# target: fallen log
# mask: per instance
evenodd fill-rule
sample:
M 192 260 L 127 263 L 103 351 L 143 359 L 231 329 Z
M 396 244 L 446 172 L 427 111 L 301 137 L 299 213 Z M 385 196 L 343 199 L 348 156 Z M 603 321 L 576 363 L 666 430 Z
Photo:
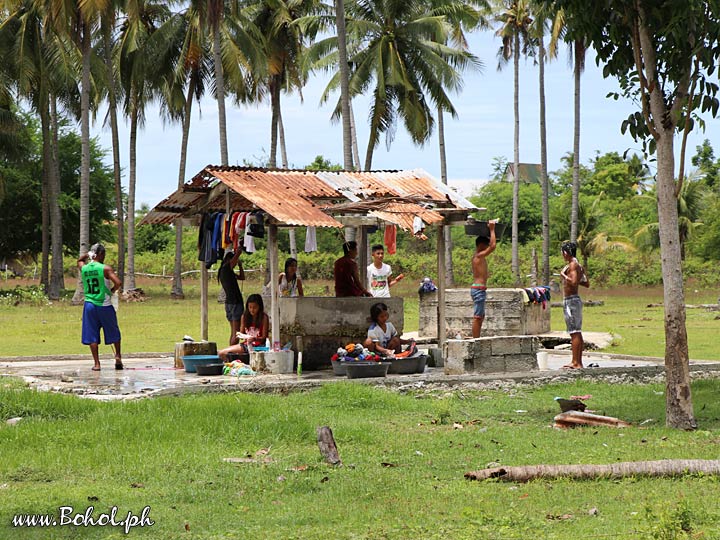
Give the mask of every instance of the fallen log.
M 614 479 L 639 476 L 660 477 L 675 477 L 689 474 L 720 475 L 720 460 L 661 460 L 657 461 L 624 462 L 604 465 L 585 464 L 581 465 L 545 465 L 506 467 L 497 467 L 464 473 L 467 480 L 479 480 L 498 479 L 510 482 L 526 482 L 537 479 L 554 479 L 558 478 L 587 479 L 605 478 Z
M 564 428 L 562 429 L 579 426 L 593 426 L 628 427 L 632 424 L 614 417 L 598 415 L 586 412 L 578 411 L 567 411 L 554 417 L 554 428 Z
M 331 429 L 327 426 L 317 427 L 317 440 L 320 452 L 324 459 L 329 463 L 333 465 L 342 465 L 342 464 Z

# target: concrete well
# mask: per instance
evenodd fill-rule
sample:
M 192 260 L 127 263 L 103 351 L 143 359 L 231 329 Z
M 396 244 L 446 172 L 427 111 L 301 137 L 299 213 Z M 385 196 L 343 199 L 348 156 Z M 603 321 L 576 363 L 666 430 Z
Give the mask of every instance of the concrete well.
M 338 348 L 350 342 L 363 342 L 366 338 L 369 325 L 370 307 L 381 300 L 388 306 L 391 322 L 402 335 L 404 324 L 403 299 L 399 297 L 385 298 L 347 297 L 343 298 L 327 297 L 302 297 L 294 298 L 280 297 L 279 302 L 281 343 L 292 342 L 292 350 L 303 352 L 303 369 L 319 369 L 330 365 L 330 358 Z
M 505 336 L 542 334 L 550 331 L 550 307 L 549 303 L 543 308 L 541 304 L 525 303 L 521 289 L 491 288 L 487 290 L 486 313 L 482 331 L 483 336 Z M 465 337 L 472 335 L 473 304 L 469 288 L 446 290 L 446 336 L 453 339 L 459 332 Z M 437 337 L 437 292 L 421 294 L 419 306 L 419 335 L 425 337 Z
M 456 375 L 472 373 L 507 373 L 533 371 L 538 370 L 537 359 L 536 355 L 539 348 L 539 339 L 534 336 L 503 336 L 499 337 L 485 337 L 461 340 L 453 339 L 447 340 L 444 364 L 444 374 L 449 375 Z

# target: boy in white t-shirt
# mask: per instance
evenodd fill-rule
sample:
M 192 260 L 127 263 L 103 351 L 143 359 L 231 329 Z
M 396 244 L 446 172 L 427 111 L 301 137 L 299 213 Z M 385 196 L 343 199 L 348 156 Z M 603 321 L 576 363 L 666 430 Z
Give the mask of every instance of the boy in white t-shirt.
M 374 297 L 390 297 L 390 287 L 394 285 L 404 278 L 403 274 L 398 275 L 395 279 L 391 279 L 392 272 L 391 267 L 387 264 L 383 263 L 384 255 L 384 249 L 382 244 L 372 245 L 372 254 L 373 262 L 367 268 L 368 289 Z

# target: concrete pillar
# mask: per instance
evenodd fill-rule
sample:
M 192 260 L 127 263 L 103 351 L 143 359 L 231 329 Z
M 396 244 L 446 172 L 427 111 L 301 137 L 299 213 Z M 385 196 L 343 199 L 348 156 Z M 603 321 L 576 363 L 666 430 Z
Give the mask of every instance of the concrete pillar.
M 278 250 L 277 243 L 278 229 L 277 225 L 271 224 L 268 228 L 268 248 L 270 255 L 270 280 L 271 302 L 271 333 L 270 338 L 271 344 L 280 341 L 280 321 L 278 295 L 278 281 L 279 277 L 278 266 Z
M 445 297 L 446 286 L 444 277 L 445 273 L 445 227 L 442 223 L 438 228 L 437 243 L 438 259 L 437 268 L 438 304 L 437 308 L 438 318 L 438 345 L 442 354 L 444 354 L 444 347 L 446 339 L 445 331 L 446 325 Z
M 200 323 L 201 329 L 201 340 L 208 340 L 208 271 L 204 262 L 200 261 L 201 271 L 201 319 Z

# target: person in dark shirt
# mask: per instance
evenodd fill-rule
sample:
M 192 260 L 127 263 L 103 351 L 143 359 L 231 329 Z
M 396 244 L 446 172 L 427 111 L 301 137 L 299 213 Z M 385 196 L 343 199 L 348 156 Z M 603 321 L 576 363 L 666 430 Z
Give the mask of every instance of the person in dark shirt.
M 363 286 L 359 276 L 359 271 L 357 263 L 355 260 L 358 254 L 357 242 L 350 241 L 343 244 L 344 256 L 336 260 L 334 264 L 335 294 L 336 297 L 341 297 L 364 296 L 369 297 L 373 295 Z
M 231 331 L 229 345 L 233 345 L 237 344 L 239 340 L 237 334 L 240 330 L 240 324 L 244 309 L 243 302 L 243 297 L 238 284 L 238 280 L 244 280 L 245 276 L 241 261 L 239 259 L 240 249 L 234 255 L 233 252 L 227 252 L 224 257 L 217 276 L 218 280 L 222 286 L 225 293 L 225 305 L 226 317 L 230 324 Z M 238 265 L 238 273 L 234 272 L 235 265 Z

